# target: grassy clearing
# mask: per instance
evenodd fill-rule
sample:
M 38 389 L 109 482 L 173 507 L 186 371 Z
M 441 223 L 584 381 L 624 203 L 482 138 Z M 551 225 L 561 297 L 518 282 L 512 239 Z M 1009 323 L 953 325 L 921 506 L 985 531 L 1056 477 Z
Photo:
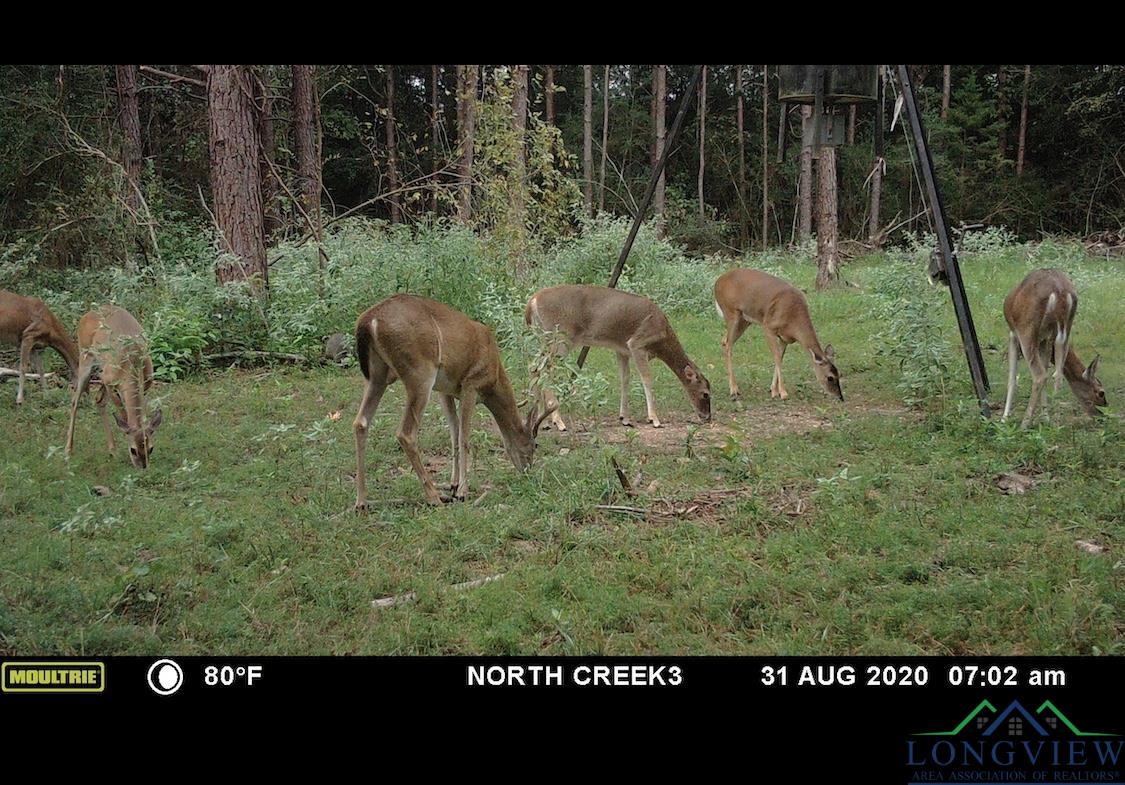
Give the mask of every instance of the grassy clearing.
M 167 414 L 148 473 L 128 468 L 124 448 L 110 461 L 92 403 L 80 411 L 76 456 L 68 465 L 61 452 L 67 414 L 65 390 L 32 388 L 24 408 L 14 407 L 14 384 L 0 386 L 0 554 L 0 649 L 7 653 L 442 654 L 712 653 L 717 654 L 1121 654 L 1122 522 L 1125 517 L 1121 407 L 1125 394 L 1124 271 L 1120 264 L 1080 258 L 1045 245 L 966 257 L 969 292 L 996 399 L 1004 395 L 1006 331 L 1000 309 L 1004 294 L 1033 266 L 1061 265 L 1072 271 L 1082 297 L 1074 345 L 1086 362 L 1098 351 L 1112 416 L 1090 423 L 1066 390 L 1050 397 L 1051 421 L 1027 432 L 977 418 L 956 353 L 947 389 L 924 414 L 901 407 L 894 363 L 879 354 L 868 284 L 881 268 L 877 261 L 851 264 L 845 276 L 858 286 L 809 297 L 822 342 L 835 344 L 847 401 L 828 400 L 799 350 L 786 356 L 787 402 L 768 399 L 771 365 L 759 331 L 752 327 L 735 349 L 743 402 L 728 400 L 719 345 L 722 325 L 712 313 L 672 318 L 690 355 L 706 370 L 714 388 L 715 425 L 696 429 L 685 397 L 666 367 L 656 368 L 656 395 L 666 430 L 616 426 L 616 366 L 608 352 L 593 350 L 590 369 L 610 382 L 604 391 L 566 409 L 572 432 L 543 434 L 536 464 L 523 476 L 510 467 L 485 409 L 477 410 L 470 494 L 478 503 L 429 509 L 393 435 L 403 402 L 401 385 L 391 387 L 376 417 L 368 454 L 373 513 L 354 515 L 352 420 L 362 387 L 357 369 L 228 370 L 157 388 Z M 449 448 L 440 408 L 431 402 L 420 441 L 424 454 L 444 482 Z M 1003 495 L 993 479 L 1017 469 L 1038 481 L 1025 495 Z M 603 504 L 696 511 L 646 520 L 594 507 Z M 624 497 L 610 466 L 613 458 L 639 483 L 640 497 Z M 811 290 L 812 266 L 786 261 L 778 270 Z M 412 604 L 374 611 L 371 599 L 416 590 Z M 505 578 L 469 592 L 452 592 L 447 586 L 499 572 Z M 936 289 L 950 345 L 957 336 L 945 290 Z M 527 358 L 512 356 L 507 365 L 521 387 Z M 634 373 L 633 413 L 643 413 L 643 396 Z M 1107 550 L 1091 555 L 1075 545 L 1090 540 Z M 716 489 L 733 491 L 706 505 Z M 1023 370 L 1021 406 L 1030 385 Z

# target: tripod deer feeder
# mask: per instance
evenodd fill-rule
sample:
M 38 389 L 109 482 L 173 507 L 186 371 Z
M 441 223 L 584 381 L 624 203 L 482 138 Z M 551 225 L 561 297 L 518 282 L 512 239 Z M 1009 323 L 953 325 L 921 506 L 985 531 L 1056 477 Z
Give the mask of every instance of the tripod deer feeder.
M 879 66 L 873 65 L 778 65 L 779 99 L 783 104 L 800 104 L 813 106 L 812 116 L 805 121 L 802 129 L 803 141 L 816 151 L 822 146 L 838 146 L 844 143 L 845 117 L 837 108 L 851 104 L 863 105 L 875 104 L 875 152 L 878 157 L 883 155 L 882 81 Z M 950 292 L 971 377 L 982 415 L 991 416 L 988 401 L 989 385 L 955 250 L 951 241 L 940 188 L 936 178 L 922 118 L 917 106 L 912 79 L 907 65 L 896 65 L 895 70 L 901 90 L 901 97 L 911 128 L 911 140 L 932 215 Z M 784 156 L 784 138 L 779 141 L 779 158 Z

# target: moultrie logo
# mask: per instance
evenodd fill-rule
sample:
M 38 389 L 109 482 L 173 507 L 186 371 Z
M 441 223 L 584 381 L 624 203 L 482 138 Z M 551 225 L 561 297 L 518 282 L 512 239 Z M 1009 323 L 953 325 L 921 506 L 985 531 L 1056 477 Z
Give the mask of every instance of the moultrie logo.
M 915 733 L 906 742 L 906 764 L 909 782 L 1003 782 L 1007 783 L 1084 782 L 1122 785 L 1122 748 L 1125 743 L 1120 734 L 1080 730 L 1076 724 L 1049 700 L 1042 701 L 1033 712 L 1015 699 L 1000 708 L 988 700 L 982 700 L 950 729 Z

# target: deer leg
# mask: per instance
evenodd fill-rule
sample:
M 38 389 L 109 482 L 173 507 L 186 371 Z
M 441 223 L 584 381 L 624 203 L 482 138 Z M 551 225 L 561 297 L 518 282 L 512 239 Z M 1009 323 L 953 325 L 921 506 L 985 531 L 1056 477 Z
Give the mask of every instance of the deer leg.
M 103 425 L 107 440 L 107 448 L 111 455 L 115 453 L 116 449 L 112 426 L 108 414 L 105 399 L 110 389 L 103 385 L 95 400 Z
M 476 403 L 477 391 L 471 388 L 462 388 L 459 436 L 460 478 L 454 492 L 454 498 L 464 500 L 468 491 L 468 476 L 470 461 L 471 420 Z
M 1011 331 L 1009 337 L 1009 344 L 1008 353 L 1009 363 L 1008 386 L 1004 411 L 1002 417 L 1002 421 L 1006 421 L 1012 410 L 1015 396 L 1018 378 L 1018 363 L 1020 355 L 1019 341 L 1015 332 Z
M 73 454 L 74 446 L 74 434 L 78 407 L 82 396 L 88 387 L 94 368 L 93 358 L 82 360 L 79 366 L 77 383 L 73 398 L 67 432 L 65 447 L 65 453 L 68 457 Z
M 652 384 L 651 373 L 648 361 L 648 353 L 644 348 L 631 348 L 632 357 L 637 367 L 642 380 L 646 400 L 647 414 L 648 421 L 656 428 L 660 428 L 661 424 L 656 412 Z
M 422 379 L 417 374 L 410 379 L 403 379 L 407 392 L 406 410 L 396 435 L 398 441 L 416 474 L 421 481 L 427 502 L 440 507 L 443 503 L 432 479 L 426 469 L 416 443 L 423 413 L 429 397 L 436 374 L 435 370 Z
M 544 404 L 544 410 L 549 410 L 554 407 L 551 415 L 548 419 L 546 425 L 552 426 L 561 432 L 565 432 L 567 427 L 559 411 L 559 403 L 553 392 L 544 385 L 541 396 Z
M 460 426 L 455 398 L 451 395 L 441 394 L 439 399 L 446 418 L 451 438 L 451 466 L 450 491 L 455 492 L 461 481 L 461 459 L 459 451 L 459 432 Z
M 788 394 L 783 385 L 781 368 L 786 345 L 781 344 L 777 335 L 769 330 L 763 329 L 764 336 L 774 358 L 775 367 L 773 379 L 771 386 L 771 398 L 779 398 L 783 400 L 787 398 Z
M 353 424 L 356 450 L 356 489 L 357 495 L 355 505 L 357 511 L 367 510 L 366 492 L 365 447 L 371 421 L 388 384 L 387 377 L 387 368 L 384 364 L 381 368 L 374 367 L 370 369 L 371 377 L 366 383 L 363 398 L 358 412 Z M 372 362 L 372 367 L 380 364 Z
M 23 339 L 21 343 L 21 350 L 19 370 L 19 375 L 16 404 L 20 405 L 24 402 L 25 396 L 24 392 L 25 374 L 27 373 L 31 355 L 34 345 L 34 339 L 29 336 Z
M 628 354 L 618 352 L 617 354 L 621 387 L 619 415 L 620 424 L 626 427 L 632 427 L 632 423 L 629 418 L 628 411 L 628 389 L 630 377 L 630 370 L 629 365 L 630 359 Z
M 45 376 L 43 366 L 43 355 L 42 350 L 34 350 L 31 355 L 32 370 L 39 376 L 40 385 L 43 394 L 46 395 L 47 391 L 47 384 L 45 380 Z
M 749 324 L 749 322 L 741 318 L 741 313 L 736 312 L 733 316 L 726 319 L 726 332 L 722 343 L 728 378 L 728 387 L 731 398 L 736 398 L 741 395 L 734 375 L 732 355 L 734 343 L 739 339 Z
M 1025 429 L 1029 427 L 1036 413 L 1037 409 L 1043 401 L 1044 389 L 1048 374 L 1043 355 L 1038 351 L 1038 347 L 1033 347 L 1032 351 L 1028 351 L 1024 345 L 1024 353 L 1029 365 L 1032 379 L 1031 399 L 1020 427 Z
M 1054 390 L 1056 394 L 1060 391 L 1061 384 L 1063 376 L 1063 369 L 1069 348 L 1069 329 L 1065 326 L 1061 326 L 1058 330 L 1054 343 L 1054 363 L 1055 367 L 1054 376 Z

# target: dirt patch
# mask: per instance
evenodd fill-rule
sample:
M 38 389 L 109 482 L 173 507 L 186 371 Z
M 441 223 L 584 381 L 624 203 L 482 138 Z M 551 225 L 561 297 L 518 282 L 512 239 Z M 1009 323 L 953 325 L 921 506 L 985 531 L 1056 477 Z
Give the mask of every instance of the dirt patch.
M 692 448 L 721 446 L 729 436 L 752 441 L 805 433 L 831 425 L 831 420 L 812 406 L 773 403 L 765 405 L 749 405 L 743 411 L 718 413 L 707 425 L 676 415 L 664 421 L 659 429 L 645 422 L 638 422 L 632 427 L 623 427 L 615 416 L 601 417 L 568 417 L 568 431 L 543 430 L 540 435 L 541 443 L 546 442 L 565 448 L 568 442 L 577 442 L 597 438 L 611 444 L 633 443 L 658 452 L 683 453 L 690 442 Z

